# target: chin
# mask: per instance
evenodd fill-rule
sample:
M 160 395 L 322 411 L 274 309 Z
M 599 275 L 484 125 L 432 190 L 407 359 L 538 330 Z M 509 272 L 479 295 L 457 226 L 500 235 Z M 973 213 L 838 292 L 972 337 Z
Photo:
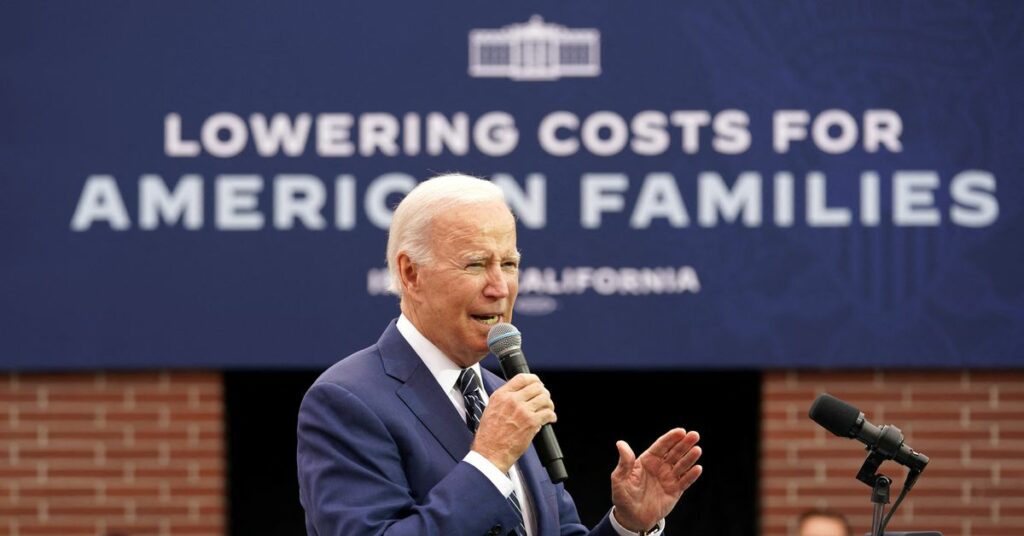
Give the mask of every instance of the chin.
M 476 360 L 479 361 L 483 359 L 489 353 L 489 349 L 486 343 L 486 338 L 472 346 L 472 350 L 476 357 Z

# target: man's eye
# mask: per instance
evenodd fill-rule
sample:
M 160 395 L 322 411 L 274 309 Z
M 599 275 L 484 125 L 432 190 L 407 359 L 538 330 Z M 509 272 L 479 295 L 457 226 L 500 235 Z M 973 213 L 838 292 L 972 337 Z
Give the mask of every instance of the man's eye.
M 483 262 L 476 261 L 478 262 L 471 262 L 467 264 L 467 268 L 481 268 L 485 267 Z

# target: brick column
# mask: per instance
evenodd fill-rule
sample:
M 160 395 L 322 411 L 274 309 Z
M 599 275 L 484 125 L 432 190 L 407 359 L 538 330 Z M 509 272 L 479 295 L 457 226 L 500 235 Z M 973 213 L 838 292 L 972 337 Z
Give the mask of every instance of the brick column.
M 890 373 L 877 372 L 821 373 L 801 372 L 765 374 L 763 390 L 761 472 L 761 535 L 766 536 L 794 535 L 796 516 L 808 507 L 828 507 L 848 515 L 858 535 L 870 530 L 871 517 L 870 488 L 854 479 L 867 454 L 860 443 L 831 435 L 807 417 L 808 408 L 818 393 L 826 391 L 860 408 L 874 425 L 893 424 L 901 428 L 911 446 L 929 456 L 932 461 L 889 525 L 888 530 L 940 530 L 947 536 L 1016 536 L 1024 534 L 1024 372 L 952 372 Z M 893 502 L 902 486 L 905 471 L 890 460 L 880 471 L 894 479 Z
M 225 532 L 225 492 L 222 381 L 219 373 L 162 373 L 9 374 L 0 376 L 0 536 L 48 535 L 59 536 L 79 535 L 114 536 L 156 535 L 224 536 Z

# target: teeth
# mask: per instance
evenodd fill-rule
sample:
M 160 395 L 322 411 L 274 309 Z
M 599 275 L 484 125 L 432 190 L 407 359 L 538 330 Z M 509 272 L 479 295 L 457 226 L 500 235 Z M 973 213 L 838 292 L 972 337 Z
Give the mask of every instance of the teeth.
M 496 324 L 499 316 L 494 315 L 490 316 L 481 316 L 475 317 L 477 320 L 485 324 L 490 325 Z

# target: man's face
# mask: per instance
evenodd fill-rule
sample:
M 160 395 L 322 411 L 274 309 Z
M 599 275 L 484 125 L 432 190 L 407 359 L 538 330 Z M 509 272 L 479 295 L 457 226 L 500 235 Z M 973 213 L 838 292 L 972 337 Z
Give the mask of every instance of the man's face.
M 457 207 L 436 218 L 432 224 L 431 237 L 433 260 L 428 266 L 412 265 L 402 276 L 412 275 L 404 292 L 409 304 L 403 310 L 417 328 L 452 360 L 464 367 L 474 364 L 488 353 L 487 336 L 490 327 L 499 322 L 510 322 L 518 287 L 519 255 L 516 248 L 516 231 L 514 218 L 502 202 Z
M 800 527 L 798 536 L 847 536 L 846 526 L 838 520 L 829 517 L 819 516 L 812 516 L 803 521 Z

